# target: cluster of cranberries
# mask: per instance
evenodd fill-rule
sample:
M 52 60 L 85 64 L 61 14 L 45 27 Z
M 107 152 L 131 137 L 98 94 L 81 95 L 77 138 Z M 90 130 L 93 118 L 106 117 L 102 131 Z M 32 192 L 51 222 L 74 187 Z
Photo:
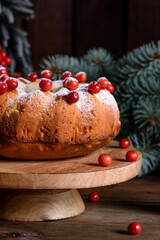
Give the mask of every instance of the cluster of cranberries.
M 78 88 L 79 84 L 84 82 L 87 80 L 87 76 L 85 72 L 80 72 L 75 75 L 75 78 L 73 78 L 73 76 L 71 72 L 67 71 L 62 74 L 63 86 L 69 90 L 71 91 L 67 96 L 68 102 L 70 103 L 74 103 L 78 101 L 79 99 L 79 95 L 75 90 Z M 88 91 L 93 94 L 95 94 L 99 93 L 101 89 L 107 89 L 111 94 L 114 92 L 114 88 L 112 84 L 109 82 L 107 78 L 103 77 L 102 77 L 95 81 L 91 82 L 88 87 Z
M 12 61 L 11 57 L 7 56 L 7 54 L 4 50 L 3 52 L 2 48 L 0 44 L 0 65 L 4 66 L 2 67 L 10 66 Z
M 78 92 L 74 91 L 78 88 L 79 84 L 84 82 L 87 80 L 87 76 L 85 72 L 79 72 L 73 77 L 72 73 L 68 71 L 66 71 L 62 74 L 61 78 L 63 82 L 63 87 L 68 89 L 70 91 L 67 96 L 67 101 L 70 103 L 75 103 L 79 100 L 79 96 Z M 88 91 L 93 94 L 99 93 L 98 92 L 102 89 L 106 89 L 111 93 L 115 92 L 114 91 L 114 87 L 112 85 L 105 77 L 101 77 L 95 82 L 91 82 L 88 87 Z M 49 91 L 52 87 L 52 82 L 51 80 L 52 76 L 52 72 L 49 70 L 46 70 L 42 71 L 40 76 L 41 78 L 39 82 L 39 87 L 44 91 Z M 38 78 L 38 76 L 36 72 L 33 72 L 28 74 L 28 80 L 30 80 L 32 82 L 36 81 Z
M 78 88 L 79 84 L 80 83 L 85 82 L 87 78 L 87 76 L 85 72 L 80 72 L 75 75 L 75 79 L 73 76 L 71 72 L 67 71 L 62 74 L 61 78 L 63 82 L 63 87 L 69 89 L 67 90 L 71 90 L 70 91 L 67 96 L 67 101 L 70 103 L 75 103 L 79 100 L 79 96 L 78 92 L 74 91 Z
M 4 94 L 7 90 L 15 90 L 18 86 L 18 82 L 16 78 L 10 77 L 8 75 L 7 69 L 5 67 L 1 66 L 0 69 L 0 95 Z
M 98 161 L 101 166 L 105 166 L 105 167 L 109 166 L 112 162 L 112 159 L 110 155 L 106 154 L 101 154 L 98 159 Z M 126 160 L 130 162 L 136 161 L 138 157 L 138 156 L 137 152 L 136 152 L 132 150 L 131 150 L 127 152 L 126 155 Z M 128 148 L 130 145 L 130 143 L 129 139 L 125 138 L 122 138 L 119 142 L 120 147 L 123 148 Z
M 89 84 L 88 91 L 91 93 L 95 94 L 99 93 L 101 89 L 103 89 L 101 90 L 107 89 L 112 95 L 114 91 L 114 89 L 113 85 L 109 82 L 107 78 L 103 77 L 100 78 L 96 81 L 94 81 Z
M 51 80 L 52 76 L 52 72 L 49 70 L 43 70 L 40 75 L 41 78 L 39 82 L 39 86 L 41 90 L 45 91 L 49 91 L 52 87 L 52 82 Z M 36 81 L 38 78 L 38 76 L 36 72 L 32 72 L 28 74 L 28 80 L 30 80 L 32 82 Z
M 127 152 L 126 155 L 126 160 L 130 162 L 136 161 L 138 157 L 138 156 L 137 152 L 136 152 L 132 150 L 131 150 Z M 122 138 L 119 143 L 120 147 L 123 148 L 128 148 L 130 146 L 130 142 L 129 139 L 125 138 Z

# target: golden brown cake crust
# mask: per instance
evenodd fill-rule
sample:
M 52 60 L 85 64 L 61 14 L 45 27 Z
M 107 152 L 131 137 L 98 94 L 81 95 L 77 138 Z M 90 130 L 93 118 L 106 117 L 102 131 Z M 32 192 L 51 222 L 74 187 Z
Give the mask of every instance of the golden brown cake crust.
M 44 92 L 38 89 L 38 81 L 30 84 L 27 84 L 23 82 L 21 88 L 13 91 L 9 91 L 0 96 L 0 156 L 11 158 L 24 159 L 53 159 L 73 157 L 87 154 L 103 146 L 111 141 L 118 133 L 120 129 L 119 112 L 115 98 L 106 90 L 102 90 L 97 94 L 90 94 L 87 90 L 88 84 L 79 84 L 82 85 L 78 88 L 79 100 L 76 104 L 67 104 L 66 97 L 68 90 L 62 87 L 62 81 L 55 81 L 52 91 Z

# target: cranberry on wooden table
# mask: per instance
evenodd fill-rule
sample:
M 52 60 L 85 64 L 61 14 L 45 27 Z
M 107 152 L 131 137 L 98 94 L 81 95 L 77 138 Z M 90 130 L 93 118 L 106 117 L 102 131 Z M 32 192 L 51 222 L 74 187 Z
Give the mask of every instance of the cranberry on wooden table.
M 97 202 L 99 200 L 99 196 L 98 193 L 94 192 L 93 192 L 89 194 L 88 199 L 89 201 L 93 202 Z
M 112 159 L 110 155 L 106 154 L 101 154 L 98 159 L 98 161 L 101 166 L 105 166 L 106 167 L 110 165 L 112 161 Z
M 135 235 L 140 233 L 141 231 L 141 226 L 138 222 L 134 222 L 128 225 L 128 233 L 132 235 Z
M 128 151 L 126 154 L 126 160 L 130 162 L 136 161 L 138 157 L 138 156 L 137 152 L 130 150 L 132 151 Z
M 128 138 L 122 138 L 119 142 L 120 147 L 123 148 L 128 148 L 130 146 L 130 142 Z

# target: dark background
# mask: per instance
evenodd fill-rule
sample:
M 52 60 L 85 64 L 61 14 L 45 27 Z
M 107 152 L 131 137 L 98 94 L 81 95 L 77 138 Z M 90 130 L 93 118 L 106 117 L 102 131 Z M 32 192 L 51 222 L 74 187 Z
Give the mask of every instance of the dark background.
M 119 58 L 121 55 L 126 53 L 134 48 L 146 43 L 160 39 L 160 0 L 35 0 L 34 2 L 35 19 L 24 23 L 22 23 L 23 29 L 27 31 L 32 53 L 33 66 L 37 69 L 42 57 L 46 57 L 47 55 L 64 54 L 76 56 L 80 56 L 87 52 L 88 49 L 95 47 L 101 47 L 105 48 L 113 54 L 115 58 Z

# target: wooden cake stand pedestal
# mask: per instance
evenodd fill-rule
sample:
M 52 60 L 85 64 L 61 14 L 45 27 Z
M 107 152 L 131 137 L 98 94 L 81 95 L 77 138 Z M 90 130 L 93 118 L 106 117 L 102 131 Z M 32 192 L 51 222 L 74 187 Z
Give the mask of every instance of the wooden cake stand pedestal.
M 138 159 L 134 162 L 127 162 L 125 159 L 126 152 L 130 150 L 135 150 L 132 146 L 126 149 L 122 149 L 118 146 L 118 142 L 113 141 L 108 145 L 86 156 L 73 158 L 69 159 L 59 160 L 28 161 L 0 159 L 0 219 L 19 221 L 38 221 L 62 219 L 78 215 L 84 211 L 85 209 L 84 203 L 79 193 L 76 189 L 83 188 L 87 188 L 105 186 L 126 181 L 134 177 L 139 173 L 141 166 L 142 154 L 136 150 L 138 154 Z M 103 167 L 98 164 L 98 156 L 103 153 L 110 154 L 113 160 L 112 163 L 109 167 Z

